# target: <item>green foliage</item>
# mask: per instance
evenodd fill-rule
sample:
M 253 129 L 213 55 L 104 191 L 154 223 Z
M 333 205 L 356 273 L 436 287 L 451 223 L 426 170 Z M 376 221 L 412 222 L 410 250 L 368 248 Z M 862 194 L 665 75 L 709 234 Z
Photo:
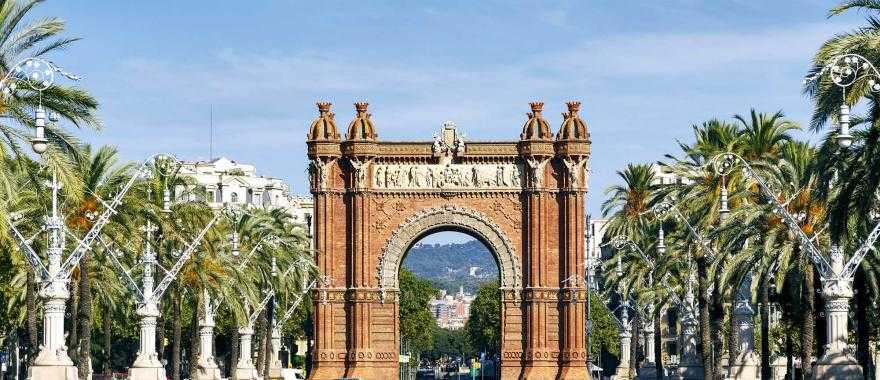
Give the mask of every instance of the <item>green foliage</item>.
M 478 351 L 492 353 L 500 353 L 501 312 L 501 295 L 499 287 L 500 285 L 498 281 L 490 283 L 484 284 L 478 291 L 470 308 L 470 315 L 465 327 L 468 333 L 472 347 Z
M 590 343 L 591 357 L 596 358 L 600 355 L 603 350 L 619 357 L 620 352 L 619 329 L 610 311 L 605 305 L 606 301 L 603 296 L 595 292 L 591 292 L 590 307 L 590 314 L 592 322 L 592 333 L 590 339 Z
M 436 328 L 433 334 L 434 338 L 434 346 L 433 350 L 421 353 L 423 357 L 427 357 L 433 359 L 438 359 L 442 357 L 473 357 L 475 352 L 471 344 L 467 329 L 450 330 L 448 329 Z
M 400 300 L 399 304 L 400 312 L 400 324 L 401 338 L 412 352 L 420 352 L 430 350 L 433 346 L 433 332 L 436 328 L 436 322 L 429 308 L 429 301 L 440 293 L 428 280 L 417 277 L 404 268 L 400 270 Z

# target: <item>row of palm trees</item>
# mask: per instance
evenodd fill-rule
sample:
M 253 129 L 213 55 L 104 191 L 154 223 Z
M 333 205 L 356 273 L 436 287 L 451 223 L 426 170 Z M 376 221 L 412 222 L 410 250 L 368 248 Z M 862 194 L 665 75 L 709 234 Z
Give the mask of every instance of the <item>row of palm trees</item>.
M 67 329 L 67 350 L 78 366 L 81 379 L 91 372 L 108 374 L 125 369 L 134 361 L 133 341 L 137 339 L 136 301 L 113 257 L 137 279 L 143 273 L 139 254 L 148 243 L 157 253 L 158 264 L 167 269 L 174 265 L 184 248 L 217 213 L 226 213 L 208 232 L 170 287 L 163 301 L 158 341 L 160 357 L 168 361 L 171 378 L 193 377 L 199 352 L 198 321 L 204 314 L 204 295 L 222 303 L 217 325 L 223 331 L 217 339 L 230 340 L 229 369 L 236 367 L 238 327 L 248 319 L 246 304 L 258 305 L 266 289 L 276 289 L 274 300 L 257 317 L 258 366 L 261 373 L 268 373 L 271 329 L 276 309 L 290 304 L 316 274 L 313 265 L 300 265 L 311 261 L 306 227 L 295 224 L 285 210 L 236 209 L 224 211 L 211 209 L 205 201 L 205 191 L 180 172 L 177 162 L 164 158 L 148 163 L 149 174 L 135 184 L 100 235 L 102 241 L 87 252 L 71 276 Z M 35 236 L 30 245 L 45 259 L 47 245 L 42 224 L 52 201 L 44 183 L 54 172 L 63 185 L 59 199 L 65 225 L 72 235 L 82 237 L 105 209 L 105 205 L 140 168 L 135 164 L 122 161 L 116 149 L 108 146 L 94 148 L 79 141 L 58 124 L 47 125 L 48 150 L 39 161 L 27 153 L 28 140 L 33 134 L 33 115 L 38 106 L 58 115 L 62 123 L 93 129 L 103 127 L 96 115 L 98 102 L 84 90 L 55 83 L 43 92 L 29 91 L 24 85 L 11 95 L 0 99 L 0 224 L 11 223 L 27 237 Z M 0 228 L 0 348 L 16 343 L 32 361 L 40 344 L 41 303 L 37 294 L 41 285 L 7 227 Z M 54 17 L 26 23 L 30 11 L 42 1 L 0 0 L 0 75 L 4 75 L 24 57 L 45 57 L 71 45 L 76 39 L 63 37 L 64 22 Z M 288 336 L 303 335 L 308 303 L 282 328 Z M 158 228 L 157 233 L 149 236 L 141 230 L 148 221 Z M 67 238 L 65 252 L 70 252 L 75 239 Z M 169 210 L 162 200 L 166 191 L 170 196 Z M 188 377 L 181 374 L 186 362 L 190 363 Z
M 786 358 L 788 369 L 798 356 L 804 369 L 791 376 L 810 376 L 810 363 L 824 352 L 824 330 L 818 271 L 795 233 L 787 226 L 760 191 L 756 181 L 736 170 L 725 177 L 713 170 L 710 160 L 728 151 L 744 158 L 777 195 L 777 200 L 797 219 L 799 228 L 825 251 L 833 244 L 841 246 L 844 252 L 854 252 L 877 221 L 880 200 L 880 106 L 865 77 L 849 89 L 844 100 L 841 89 L 826 77 L 807 84 L 805 91 L 816 104 L 811 127 L 817 133 L 838 117 L 841 101 L 851 104 L 867 99 L 866 113 L 853 118 L 855 142 L 850 148 L 840 148 L 835 140 L 836 130 L 831 130 L 815 142 L 797 140 L 792 132 L 801 128 L 779 112 L 736 115 L 730 120 L 713 119 L 693 127 L 693 143 L 678 143 L 678 149 L 655 164 L 631 164 L 618 173 L 623 183 L 609 188 L 602 212 L 610 219 L 606 236 L 627 235 L 657 262 L 654 268 L 624 249 L 614 253 L 620 256 L 622 271 L 615 271 L 616 259 L 606 264 L 610 290 L 627 294 L 640 303 L 672 307 L 669 292 L 681 294 L 692 271 L 696 270 L 701 355 L 707 380 L 724 377 L 723 363 L 734 357 L 736 349 L 731 305 L 744 279 L 753 279 L 750 294 L 759 311 L 758 350 L 761 354 L 761 378 L 770 378 L 771 358 Z M 866 374 L 871 366 L 870 343 L 877 340 L 880 256 L 872 251 L 856 271 L 854 313 L 850 326 L 854 326 L 855 338 L 850 344 Z M 830 38 L 816 53 L 810 75 L 819 72 L 830 58 L 845 53 L 858 53 L 873 62 L 880 62 L 880 1 L 851 0 L 831 10 L 831 16 L 855 9 L 870 13 L 868 26 Z M 689 233 L 682 219 L 658 217 L 651 208 L 664 201 L 673 200 L 683 215 L 711 243 L 708 250 Z M 719 208 L 723 189 L 729 191 L 730 216 L 725 219 Z M 665 229 L 668 247 L 664 255 L 657 254 L 658 229 Z M 662 185 L 658 173 L 666 172 L 681 180 L 676 183 Z M 649 286 L 645 278 L 666 279 L 668 286 Z M 770 325 L 773 309 L 782 314 L 777 325 Z M 651 317 L 659 323 L 659 314 Z

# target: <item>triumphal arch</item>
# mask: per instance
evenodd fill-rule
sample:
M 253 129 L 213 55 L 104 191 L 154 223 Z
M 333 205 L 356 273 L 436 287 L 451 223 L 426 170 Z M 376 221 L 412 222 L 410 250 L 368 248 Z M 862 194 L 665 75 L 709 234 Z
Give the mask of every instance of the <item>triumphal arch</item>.
M 469 141 L 450 121 L 432 138 L 421 141 L 380 141 L 366 103 L 355 103 L 356 113 L 344 136 L 340 134 L 329 103 L 318 103 L 319 116 L 311 125 L 307 138 L 311 185 L 315 203 L 314 224 L 316 259 L 323 276 L 313 293 L 315 340 L 312 379 L 398 379 L 399 342 L 398 271 L 406 251 L 423 236 L 441 230 L 463 231 L 479 239 L 492 251 L 499 265 L 502 291 L 501 365 L 503 379 L 586 379 L 584 256 L 584 201 L 587 190 L 590 140 L 586 125 L 578 114 L 580 102 L 569 102 L 556 136 L 542 113 L 543 104 L 534 102 L 517 141 Z

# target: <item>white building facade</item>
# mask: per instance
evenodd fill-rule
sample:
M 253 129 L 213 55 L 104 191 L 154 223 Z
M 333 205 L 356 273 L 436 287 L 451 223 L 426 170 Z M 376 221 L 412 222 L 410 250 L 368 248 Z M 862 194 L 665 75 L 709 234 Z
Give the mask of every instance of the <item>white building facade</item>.
M 313 203 L 311 197 L 290 195 L 290 185 L 277 178 L 257 175 L 255 166 L 248 164 L 241 164 L 225 157 L 221 157 L 210 161 L 203 161 L 183 162 L 180 171 L 180 176 L 191 178 L 200 186 L 205 188 L 205 200 L 211 208 L 220 208 L 226 205 L 234 205 L 264 209 L 272 209 L 279 208 L 287 210 L 291 215 L 294 223 L 307 226 L 310 233 L 312 232 Z M 175 193 L 180 194 L 186 189 L 177 188 Z

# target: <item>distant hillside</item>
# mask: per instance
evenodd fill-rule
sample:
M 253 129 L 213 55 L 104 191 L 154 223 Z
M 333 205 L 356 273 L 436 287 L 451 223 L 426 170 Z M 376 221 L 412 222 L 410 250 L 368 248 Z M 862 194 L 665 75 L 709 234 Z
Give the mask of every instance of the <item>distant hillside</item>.
M 403 266 L 418 276 L 430 279 L 439 288 L 454 292 L 458 291 L 459 286 L 464 286 L 465 290 L 474 294 L 481 284 L 496 280 L 498 276 L 498 268 L 494 258 L 489 250 L 480 241 L 473 240 L 462 243 L 438 244 L 422 244 L 414 246 L 404 259 Z M 477 272 L 477 276 L 471 276 L 470 271 L 472 267 L 480 268 Z

